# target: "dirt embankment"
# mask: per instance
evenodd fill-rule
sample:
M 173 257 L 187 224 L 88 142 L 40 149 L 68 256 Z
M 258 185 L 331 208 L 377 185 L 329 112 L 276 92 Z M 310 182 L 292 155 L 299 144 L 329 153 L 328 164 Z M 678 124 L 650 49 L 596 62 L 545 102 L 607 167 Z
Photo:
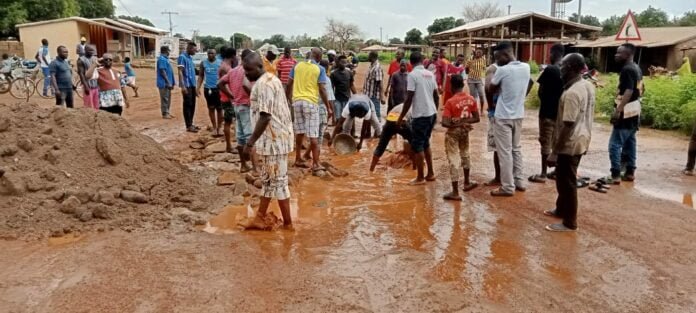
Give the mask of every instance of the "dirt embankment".
M 203 183 L 197 175 L 181 164 L 152 139 L 139 133 L 124 119 L 115 115 L 83 109 L 44 108 L 37 105 L 23 103 L 12 105 L 0 104 L 0 200 L 0 237 L 25 239 L 40 238 L 48 235 L 57 236 L 73 232 L 112 230 L 118 228 L 127 231 L 143 229 L 162 229 L 177 225 L 190 229 L 196 224 L 203 224 L 215 209 L 222 206 L 221 188 Z

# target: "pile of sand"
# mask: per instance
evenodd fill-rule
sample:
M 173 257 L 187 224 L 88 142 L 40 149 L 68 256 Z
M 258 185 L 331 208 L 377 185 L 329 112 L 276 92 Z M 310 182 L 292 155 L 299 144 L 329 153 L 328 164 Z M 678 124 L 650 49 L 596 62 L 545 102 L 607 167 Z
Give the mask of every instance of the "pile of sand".
M 124 119 L 112 114 L 84 109 L 44 108 L 37 105 L 24 103 L 13 105 L 0 105 L 0 191 L 0 237 L 28 239 L 62 235 L 70 232 L 101 231 L 119 228 L 128 231 L 143 229 L 163 229 L 175 225 L 203 224 L 218 203 L 219 187 L 203 183 L 199 178 L 173 158 L 154 140 L 137 132 Z

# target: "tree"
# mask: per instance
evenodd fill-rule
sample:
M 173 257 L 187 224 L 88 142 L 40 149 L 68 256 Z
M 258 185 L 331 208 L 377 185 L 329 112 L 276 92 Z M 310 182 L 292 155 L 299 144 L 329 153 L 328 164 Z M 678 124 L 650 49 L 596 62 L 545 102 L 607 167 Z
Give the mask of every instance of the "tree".
M 79 14 L 79 6 L 77 0 L 61 0 L 57 1 L 49 0 L 27 0 L 25 1 L 16 1 L 20 3 L 24 2 L 24 7 L 26 11 L 27 22 L 39 21 L 62 18 Z
M 286 46 L 287 44 L 286 39 L 285 41 L 285 36 L 281 34 L 274 34 L 269 38 L 264 40 L 265 43 L 268 43 L 276 46 L 277 47 L 282 48 Z
M 647 9 L 637 14 L 636 19 L 639 27 L 660 27 L 667 26 L 671 25 L 668 14 L 664 11 L 660 9 L 649 6 Z
M 245 48 L 250 48 L 253 44 L 251 38 L 245 34 L 239 33 L 234 33 L 230 38 L 230 42 L 232 46 L 236 49 Z
M 114 8 L 112 0 L 78 0 L 80 10 L 79 11 L 81 17 L 90 18 L 113 17 L 114 13 Z
M 15 2 L 4 6 L 0 4 L 0 35 L 4 36 L 10 36 L 17 37 L 17 32 L 15 28 L 15 25 L 26 22 L 28 17 L 27 10 L 26 12 L 25 4 L 19 2 Z
M 182 39 L 186 37 L 184 35 L 180 33 L 175 33 L 173 37 L 179 38 Z
M 155 25 L 149 20 L 145 18 L 143 18 L 139 16 L 129 16 L 122 15 L 118 16 L 118 19 L 122 19 L 127 20 L 144 25 L 150 26 L 154 27 Z
M 477 2 L 473 3 L 464 5 L 463 16 L 465 22 L 470 22 L 477 21 L 483 19 L 502 16 L 504 14 L 503 10 L 499 7 L 498 3 L 488 2 Z
M 361 32 L 358 26 L 355 24 L 343 22 L 332 18 L 328 18 L 327 23 L 325 27 L 325 35 L 330 41 L 332 48 L 337 48 L 341 51 L 344 51 L 346 46 L 352 39 L 357 38 L 361 36 Z
M 692 10 L 692 11 L 685 12 L 683 16 L 677 19 L 676 18 L 675 24 L 676 24 L 680 26 L 696 26 L 696 11 Z
M 597 17 L 590 15 L 583 15 L 581 18 L 581 24 L 589 25 L 594 26 L 600 26 L 602 25 Z M 569 21 L 574 22 L 578 22 L 578 17 L 577 13 L 573 13 L 569 18 Z
M 451 16 L 450 17 L 438 18 L 435 19 L 432 24 L 427 27 L 428 34 L 434 34 L 451 29 L 458 26 L 465 25 L 465 21 L 462 19 L 456 19 Z
M 394 37 L 394 38 L 389 39 L 389 44 L 403 44 L 403 41 L 399 38 Z
M 381 42 L 377 39 L 369 39 L 363 43 L 365 44 L 363 45 L 368 46 L 377 45 L 381 45 Z
M 419 29 L 414 28 L 410 30 L 406 33 L 404 40 L 405 45 L 406 44 L 413 44 L 417 45 L 422 44 L 423 40 L 422 37 L 422 33 Z
M 625 18 L 625 14 L 621 16 L 614 15 L 602 21 L 601 25 L 603 29 L 602 30 L 602 34 L 605 35 L 613 35 L 617 33 L 618 32 L 622 22 Z
M 197 41 L 201 44 L 201 50 L 206 49 L 210 49 L 227 44 L 227 42 L 224 38 L 215 36 L 211 36 L 207 35 L 209 36 L 198 36 L 196 37 Z

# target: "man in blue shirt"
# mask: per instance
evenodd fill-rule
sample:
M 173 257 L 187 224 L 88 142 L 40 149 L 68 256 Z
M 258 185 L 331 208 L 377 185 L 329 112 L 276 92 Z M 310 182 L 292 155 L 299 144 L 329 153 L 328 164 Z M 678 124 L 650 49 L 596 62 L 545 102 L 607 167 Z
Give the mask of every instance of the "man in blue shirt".
M 57 58 L 50 63 L 49 67 L 51 82 L 54 92 L 55 90 L 56 105 L 62 106 L 64 104 L 69 108 L 73 108 L 73 96 L 72 73 L 71 67 L 67 60 L 68 56 L 68 49 L 64 46 L 59 46 L 57 49 Z
M 167 46 L 162 46 L 160 49 L 160 55 L 157 61 L 156 67 L 157 77 L 157 87 L 159 90 L 161 105 L 161 111 L 163 119 L 170 119 L 174 117 L 170 114 L 171 98 L 171 91 L 175 84 L 173 70 L 168 58 L 170 51 Z
M 220 94 L 217 84 L 218 72 L 222 61 L 216 58 L 216 49 L 209 49 L 207 52 L 208 59 L 202 61 L 200 65 L 199 76 L 198 80 L 197 93 L 200 94 L 200 89 L 205 81 L 204 91 L 204 95 L 207 104 L 209 116 L 214 133 L 213 136 L 218 137 L 222 136 L 221 131 L 220 130 L 224 121 L 223 116 Z
M 180 86 L 183 98 L 183 112 L 186 129 L 189 132 L 197 133 L 201 128 L 196 126 L 193 123 L 196 105 L 196 99 L 199 95 L 199 92 L 196 88 L 196 81 L 195 66 L 192 57 L 196 52 L 197 48 L 195 42 L 188 42 L 185 54 L 180 55 L 177 61 Z

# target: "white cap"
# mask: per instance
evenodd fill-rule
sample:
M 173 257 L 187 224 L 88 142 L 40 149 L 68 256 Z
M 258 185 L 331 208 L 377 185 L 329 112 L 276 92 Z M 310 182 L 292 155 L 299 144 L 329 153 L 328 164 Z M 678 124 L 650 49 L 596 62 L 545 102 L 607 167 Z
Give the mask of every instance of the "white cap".
M 265 47 L 261 47 L 266 51 L 264 53 L 271 51 L 274 55 L 278 55 L 279 54 L 279 50 L 276 45 L 268 44 L 269 45 L 265 45 Z M 260 48 L 259 50 L 261 50 Z
M 329 50 L 327 53 L 327 55 L 333 55 L 335 56 L 337 54 L 335 50 Z

